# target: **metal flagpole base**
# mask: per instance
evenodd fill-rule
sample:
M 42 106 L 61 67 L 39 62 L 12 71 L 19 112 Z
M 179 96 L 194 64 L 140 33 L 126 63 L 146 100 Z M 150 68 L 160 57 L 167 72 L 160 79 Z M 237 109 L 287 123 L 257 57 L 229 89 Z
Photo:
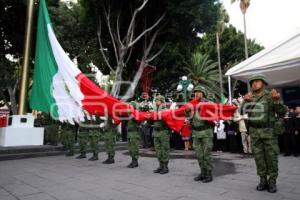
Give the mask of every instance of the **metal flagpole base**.
M 29 114 L 25 115 L 15 115 L 11 116 L 12 120 L 12 121 L 11 125 L 6 127 L 0 128 L 0 146 L 4 147 L 19 146 L 43 145 L 44 137 L 44 128 L 40 127 L 34 127 L 34 118 L 32 114 Z

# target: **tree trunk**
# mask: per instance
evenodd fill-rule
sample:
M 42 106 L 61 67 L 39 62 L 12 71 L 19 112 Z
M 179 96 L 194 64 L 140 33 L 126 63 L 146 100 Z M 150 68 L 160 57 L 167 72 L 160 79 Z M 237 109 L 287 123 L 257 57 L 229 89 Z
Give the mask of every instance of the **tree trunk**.
M 14 89 L 10 86 L 9 85 L 8 90 L 11 104 L 10 107 L 13 114 L 15 115 L 19 114 L 18 113 L 17 109 L 18 110 L 16 102 L 15 93 Z
M 223 90 L 223 79 L 222 72 L 221 63 L 220 48 L 219 34 L 217 31 L 216 36 L 217 47 L 218 61 L 219 76 L 220 86 L 220 101 L 222 100 Z
M 245 15 L 247 14 L 243 14 L 244 26 L 244 37 L 245 51 L 245 59 L 248 59 L 249 55 L 248 57 L 248 50 L 247 37 L 246 22 L 246 16 Z
M 116 71 L 115 74 L 115 78 L 111 93 L 111 95 L 117 98 L 118 98 L 120 91 L 120 87 L 122 83 L 121 84 L 122 79 L 122 75 L 124 67 L 125 66 L 121 64 L 121 65 L 118 66 Z
M 143 61 L 142 61 L 136 74 L 135 75 L 131 85 L 130 86 L 127 90 L 125 94 L 122 99 L 124 101 L 126 101 L 134 96 L 134 93 L 138 84 L 139 81 L 143 73 L 144 69 L 146 65 Z

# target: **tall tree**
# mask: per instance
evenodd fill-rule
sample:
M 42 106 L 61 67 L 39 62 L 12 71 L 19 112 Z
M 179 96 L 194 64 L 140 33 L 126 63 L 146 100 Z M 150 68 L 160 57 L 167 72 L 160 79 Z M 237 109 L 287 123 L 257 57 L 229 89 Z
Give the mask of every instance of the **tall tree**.
M 98 30 L 98 34 L 100 49 L 102 55 L 107 65 L 110 69 L 115 75 L 115 82 L 111 92 L 113 96 L 118 96 L 120 91 L 121 82 L 123 81 L 122 75 L 125 68 L 131 56 L 132 49 L 134 48 L 137 43 L 144 39 L 143 54 L 141 59 L 140 66 L 137 72 L 131 85 L 128 89 L 124 96 L 123 100 L 127 100 L 128 98 L 132 96 L 138 81 L 139 80 L 146 65 L 144 64 L 150 62 L 154 59 L 161 53 L 163 49 L 159 50 L 156 54 L 151 54 L 151 50 L 158 34 L 161 30 L 157 28 L 161 23 L 164 17 L 163 13 L 152 25 L 148 26 L 145 23 L 145 28 L 138 32 L 137 27 L 137 18 L 139 17 L 139 13 L 144 9 L 148 2 L 148 0 L 143 0 L 137 7 L 133 8 L 132 16 L 128 24 L 128 27 L 124 27 L 124 33 L 119 25 L 122 23 L 121 18 L 121 9 L 117 9 L 114 14 L 113 6 L 112 2 L 105 2 L 101 5 L 103 15 L 99 15 L 100 20 Z M 109 62 L 108 58 L 105 54 L 101 36 L 102 30 L 102 25 L 101 21 L 105 21 L 110 38 L 111 43 L 113 48 L 114 56 L 114 62 Z
M 225 26 L 224 30 L 220 38 L 220 44 L 222 44 L 220 47 L 220 52 L 222 52 L 221 56 L 222 64 L 222 70 L 225 72 L 232 67 L 240 62 L 244 60 L 244 35 L 241 31 L 237 31 L 235 27 L 231 25 L 227 25 L 229 26 Z M 201 53 L 207 53 L 212 60 L 218 60 L 218 55 L 215 47 L 216 45 L 215 34 L 214 32 L 208 33 L 204 35 L 201 39 L 201 44 L 197 47 Z M 251 56 L 262 50 L 263 46 L 259 45 L 255 40 L 248 39 L 249 56 Z M 235 85 L 239 88 L 235 91 L 238 93 L 245 93 L 243 87 L 247 88 L 240 82 L 236 82 L 232 85 L 235 86 Z M 226 89 L 228 87 L 224 85 Z
M 161 85 L 168 85 L 168 83 L 176 81 L 178 76 L 184 65 L 184 61 L 189 59 L 190 56 L 199 42 L 198 33 L 203 33 L 209 31 L 216 23 L 219 18 L 219 12 L 220 4 L 218 0 L 175 0 L 171 1 L 165 0 L 152 0 L 147 2 L 143 10 L 139 12 L 136 21 L 136 36 L 148 27 L 151 27 L 165 13 L 164 17 L 160 24 L 149 35 L 145 35 L 150 41 L 156 30 L 162 28 L 153 45 L 153 52 L 158 52 L 164 47 L 164 51 L 159 55 L 159 59 L 154 59 L 151 64 L 158 67 L 153 82 L 153 86 L 158 86 L 163 90 L 167 89 Z M 80 0 L 81 4 L 86 8 L 86 12 L 95 22 L 99 20 L 98 15 L 100 14 L 105 18 L 102 3 L 110 3 L 111 9 L 115 11 L 121 8 L 121 12 L 120 34 L 126 33 L 135 9 L 141 5 L 142 1 L 138 0 L 100 0 L 102 1 Z M 144 48 L 144 38 L 134 45 L 136 46 L 132 50 L 130 59 L 124 68 L 122 80 L 129 81 L 134 79 L 133 74 L 139 69 L 136 66 L 136 60 L 143 58 Z M 116 63 L 114 50 L 106 22 L 102 20 L 102 38 L 104 54 L 108 57 L 110 63 Z M 117 25 L 116 20 L 118 16 L 117 12 L 111 12 L 110 18 L 113 23 L 113 29 Z M 174 76 L 170 76 L 171 72 L 175 72 Z M 164 73 L 166 71 L 169 73 Z
M 190 60 L 193 53 L 200 42 L 199 34 L 207 33 L 215 30 L 216 25 L 220 18 L 220 11 L 221 5 L 219 1 L 203 0 L 176 0 L 172 1 L 161 1 L 166 2 L 164 8 L 167 12 L 166 18 L 167 24 L 164 30 L 165 34 L 157 40 L 160 43 L 166 43 L 166 50 L 161 54 L 160 59 L 154 61 L 154 65 L 159 66 L 159 71 L 155 74 L 154 81 L 154 86 L 159 87 L 161 91 L 170 90 L 170 84 L 177 86 L 180 76 L 186 75 L 182 69 L 185 65 L 186 61 Z
M 23 48 L 23 43 L 26 13 L 26 5 L 25 1 L 15 0 L 2 0 L 0 3 L 0 61 L 0 67 L 1 71 L 0 76 L 1 81 L 0 86 L 0 97 L 4 102 L 11 110 L 13 114 L 17 114 L 17 98 L 16 94 L 18 89 L 19 78 L 19 74 L 18 74 L 20 67 L 19 63 L 22 58 Z
M 216 30 L 217 28 L 216 35 L 216 47 L 218 58 L 218 68 L 219 72 L 220 90 L 220 95 L 222 98 L 223 92 L 223 78 L 221 58 L 220 43 L 220 35 L 223 33 L 226 23 L 230 22 L 229 21 L 229 16 L 226 11 L 225 8 L 224 9 L 223 6 L 220 9 L 220 15 L 221 17 L 217 24 Z
M 238 1 L 240 2 L 240 8 L 243 15 L 244 31 L 244 37 L 245 53 L 245 59 L 247 59 L 249 57 L 248 52 L 248 47 L 247 36 L 246 19 L 246 14 L 247 10 L 250 5 L 250 0 L 231 0 L 231 3 L 234 3 Z
M 222 69 L 228 68 L 232 67 L 234 63 L 244 61 L 244 34 L 236 29 L 233 25 L 227 25 L 224 29 L 222 34 L 220 38 L 220 44 L 223 44 L 220 46 L 222 65 Z M 199 46 L 198 45 L 198 50 L 203 53 L 207 53 L 212 60 L 217 60 L 217 52 L 215 46 L 216 46 L 215 33 L 211 32 L 206 34 L 201 38 L 201 42 Z M 254 40 L 248 38 L 247 42 L 249 47 L 249 56 L 252 56 L 264 48 Z

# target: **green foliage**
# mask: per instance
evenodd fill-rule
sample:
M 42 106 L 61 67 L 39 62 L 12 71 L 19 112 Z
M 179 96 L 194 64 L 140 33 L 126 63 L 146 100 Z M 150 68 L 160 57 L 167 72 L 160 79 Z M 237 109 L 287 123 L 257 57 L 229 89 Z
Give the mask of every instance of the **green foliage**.
M 241 32 L 236 30 L 236 28 L 231 25 L 227 26 L 229 27 L 225 27 L 223 32 L 220 36 L 220 44 L 221 60 L 221 64 L 223 69 L 229 69 L 234 64 L 243 60 L 245 56 L 244 53 L 244 34 Z M 200 52 L 208 54 L 212 60 L 217 60 L 216 39 L 216 35 L 213 31 L 213 33 L 207 33 L 201 40 L 201 44 L 197 47 Z M 249 57 L 255 54 L 263 49 L 263 47 L 255 42 L 255 40 L 248 39 L 248 45 Z
M 192 80 L 194 85 L 199 85 L 204 86 L 208 93 L 213 94 L 219 97 L 220 97 L 219 78 L 219 74 L 217 66 L 217 62 L 215 62 L 209 59 L 208 55 L 202 55 L 201 53 L 197 52 L 192 55 L 191 60 L 187 63 L 187 67 L 183 68 L 188 72 L 188 77 Z
M 137 35 L 146 27 L 150 27 L 163 13 L 167 13 L 161 25 L 161 31 L 153 48 L 153 53 L 165 45 L 165 49 L 161 55 L 150 64 L 156 66 L 158 70 L 154 73 L 152 86 L 160 88 L 158 92 L 175 91 L 180 77 L 191 72 L 186 70 L 187 64 L 196 76 L 199 70 L 195 68 L 197 64 L 194 52 L 198 52 L 208 55 L 206 61 L 212 60 L 209 65 L 202 63 L 201 67 L 208 66 L 217 60 L 215 32 L 228 21 L 227 14 L 218 0 L 149 0 L 144 10 L 138 14 L 135 34 Z M 120 27 L 121 36 L 125 35 L 131 18 L 133 9 L 141 4 L 141 0 L 79 0 L 77 4 L 66 5 L 66 3 L 58 0 L 46 0 L 54 29 L 60 43 L 72 59 L 77 58 L 79 66 L 83 72 L 90 72 L 86 67 L 91 61 L 105 74 L 111 73 L 104 63 L 99 48 L 97 34 L 98 24 L 102 22 L 102 33 L 103 46 L 108 49 L 107 54 L 110 61 L 114 58 L 112 44 L 103 18 L 99 22 L 99 18 L 103 13 L 103 5 L 111 5 L 112 11 L 112 18 L 116 18 L 121 10 Z M 5 80 L 0 83 L 2 97 L 6 92 L 6 83 L 14 83 L 17 76 L 19 70 L 19 66 L 15 63 L 9 63 L 4 55 L 10 54 L 15 58 L 21 58 L 23 50 L 23 43 L 26 14 L 26 0 L 1 0 L 0 5 L 0 54 L 1 80 Z M 244 59 L 244 43 L 243 34 L 231 26 L 225 27 L 220 37 L 222 67 L 224 72 L 235 63 Z M 134 48 L 128 64 L 124 69 L 123 80 L 131 80 L 137 69 L 136 60 L 142 58 L 144 41 L 142 39 Z M 250 56 L 261 50 L 261 46 L 257 44 L 253 40 L 249 40 L 248 44 Z M 213 75 L 210 82 L 216 81 L 210 88 L 216 87 L 218 80 L 218 72 L 217 75 Z M 32 31 L 36 33 L 36 22 Z M 204 34 L 203 38 L 198 37 L 199 33 Z M 208 72 L 215 74 L 215 69 Z M 34 47 L 31 56 L 34 57 Z M 33 35 L 33 48 L 35 39 Z M 202 77 L 207 79 L 207 75 Z
M 0 3 L 0 67 L 1 71 L 0 76 L 0 98 L 6 105 L 12 109 L 13 113 L 17 113 L 16 100 L 16 94 L 18 87 L 18 82 L 20 67 L 19 63 L 22 59 L 23 47 L 23 42 L 25 29 L 26 9 L 26 0 L 1 0 Z M 12 104 L 8 104 L 9 101 Z
M 147 27 L 151 26 L 163 13 L 167 13 L 160 28 L 162 28 L 161 32 L 157 39 L 153 48 L 153 52 L 159 50 L 162 46 L 166 45 L 164 52 L 150 64 L 158 67 L 152 84 L 159 87 L 163 91 L 169 87 L 165 88 L 170 82 L 175 83 L 184 65 L 184 60 L 188 60 L 195 47 L 198 45 L 199 41 L 197 34 L 206 32 L 212 29 L 216 24 L 219 19 L 219 12 L 220 4 L 218 0 L 174 0 L 170 1 L 166 0 L 150 0 L 147 4 L 143 11 L 138 14 L 135 30 L 136 36 Z M 112 13 L 112 21 L 117 18 L 119 11 L 121 11 L 120 24 L 120 30 L 121 36 L 125 35 L 131 18 L 133 9 L 140 5 L 142 1 L 138 0 L 103 0 L 99 1 L 93 0 L 81 0 L 80 3 L 84 8 L 85 12 L 89 14 L 87 17 L 91 21 L 95 22 L 94 26 L 95 32 L 97 29 L 97 25 L 100 15 L 102 25 L 103 45 L 108 48 L 108 55 L 110 60 L 114 59 L 112 45 L 109 41 L 107 29 L 103 16 L 103 5 L 111 5 Z M 134 47 L 131 58 L 123 74 L 123 79 L 127 80 L 131 80 L 134 73 L 137 69 L 136 60 L 141 58 L 143 54 L 143 49 L 144 41 L 142 40 Z
M 92 62 L 99 67 L 103 66 L 103 61 L 100 54 L 97 37 L 97 33 L 94 27 L 97 26 L 93 22 L 86 20 L 86 14 L 83 7 L 79 4 L 72 4 L 70 5 L 63 2 L 59 2 L 55 1 L 48 4 L 49 12 L 53 25 L 56 35 L 59 41 L 66 52 L 69 53 L 70 58 L 77 58 L 78 64 L 82 71 L 89 73 L 89 72 L 86 66 Z

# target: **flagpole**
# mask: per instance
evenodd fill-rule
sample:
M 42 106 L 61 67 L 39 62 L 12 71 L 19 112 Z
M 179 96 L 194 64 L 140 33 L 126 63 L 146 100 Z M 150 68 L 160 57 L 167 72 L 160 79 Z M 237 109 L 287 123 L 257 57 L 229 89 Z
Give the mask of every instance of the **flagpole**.
M 20 115 L 25 115 L 26 113 L 26 105 L 27 91 L 28 75 L 29 69 L 30 55 L 30 51 L 32 32 L 32 25 L 34 12 L 34 0 L 27 0 L 27 12 L 26 23 L 26 27 L 24 47 L 24 55 L 22 67 L 21 81 L 20 92 L 19 104 L 18 113 Z

